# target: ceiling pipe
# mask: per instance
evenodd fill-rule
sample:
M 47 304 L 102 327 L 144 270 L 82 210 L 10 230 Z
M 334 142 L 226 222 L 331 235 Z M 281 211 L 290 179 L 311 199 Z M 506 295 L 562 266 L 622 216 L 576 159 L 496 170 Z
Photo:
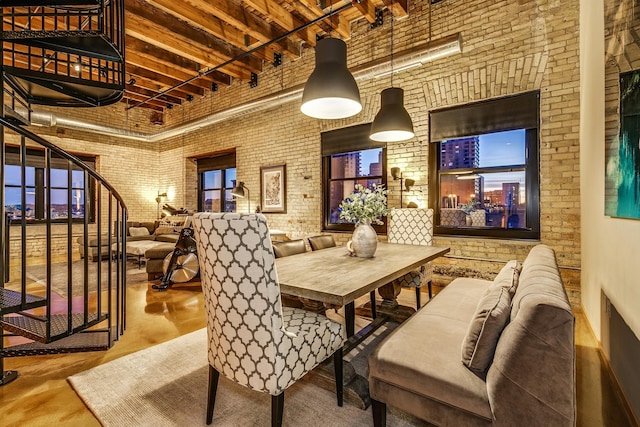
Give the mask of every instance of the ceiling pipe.
M 264 110 L 300 99 L 304 88 L 304 83 L 293 87 L 196 119 L 153 134 L 131 131 L 126 129 L 86 122 L 81 120 L 62 116 L 51 112 L 34 110 L 30 116 L 31 125 L 50 127 L 57 127 L 88 132 L 125 139 L 147 142 L 157 142 L 195 131 L 204 127 L 252 113 Z M 394 56 L 394 66 L 392 71 L 389 56 L 356 67 L 351 70 L 355 80 L 366 80 L 404 71 L 408 69 L 420 66 L 424 63 L 462 52 L 461 34 L 457 33 L 453 35 L 405 50 Z M 15 109 L 21 115 L 27 118 L 27 110 Z

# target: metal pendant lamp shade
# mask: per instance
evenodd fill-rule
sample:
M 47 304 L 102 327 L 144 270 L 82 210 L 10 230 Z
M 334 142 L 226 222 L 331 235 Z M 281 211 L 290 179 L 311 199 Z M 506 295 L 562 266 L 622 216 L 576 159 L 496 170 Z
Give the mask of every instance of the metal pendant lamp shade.
M 301 111 L 308 116 L 321 119 L 338 119 L 352 116 L 360 112 L 362 108 L 358 86 L 354 78 L 347 67 L 347 52 L 345 42 L 339 39 L 331 38 L 319 40 L 316 46 L 316 63 L 315 68 L 305 85 L 302 98 Z
M 408 113 L 403 105 L 404 93 L 403 89 L 392 87 L 386 89 L 381 92 L 381 108 L 377 114 L 372 124 L 369 138 L 375 141 L 388 142 L 402 141 L 415 137 L 412 121 Z

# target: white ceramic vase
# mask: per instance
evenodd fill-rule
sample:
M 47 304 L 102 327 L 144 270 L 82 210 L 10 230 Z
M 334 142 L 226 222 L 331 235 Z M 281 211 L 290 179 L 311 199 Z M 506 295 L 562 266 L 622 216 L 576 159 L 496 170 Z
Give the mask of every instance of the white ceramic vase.
M 355 256 L 365 258 L 372 258 L 376 252 L 377 246 L 377 235 L 375 229 L 368 223 L 360 223 L 355 229 L 351 241 L 351 248 Z

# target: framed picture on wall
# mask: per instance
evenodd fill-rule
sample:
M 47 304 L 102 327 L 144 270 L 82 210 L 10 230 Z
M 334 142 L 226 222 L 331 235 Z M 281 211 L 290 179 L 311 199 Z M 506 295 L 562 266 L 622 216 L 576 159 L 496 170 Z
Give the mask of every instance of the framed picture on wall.
M 286 164 L 266 166 L 260 168 L 261 172 L 260 176 L 261 180 L 261 195 L 260 199 L 262 212 L 267 213 L 286 213 Z

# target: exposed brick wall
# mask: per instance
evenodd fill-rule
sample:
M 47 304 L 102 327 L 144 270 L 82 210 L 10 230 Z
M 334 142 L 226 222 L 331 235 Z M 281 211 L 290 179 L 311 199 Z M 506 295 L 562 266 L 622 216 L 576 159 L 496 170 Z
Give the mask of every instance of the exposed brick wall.
M 395 48 L 398 52 L 425 42 L 461 32 L 464 52 L 394 75 L 394 85 L 405 89 L 405 105 L 413 120 L 417 137 L 407 142 L 389 144 L 387 166 L 401 166 L 405 176 L 416 180 L 416 186 L 405 198 L 426 207 L 428 196 L 428 110 L 534 90 L 541 92 L 540 172 L 541 180 L 541 241 L 555 249 L 565 280 L 573 302 L 579 290 L 580 247 L 578 122 L 579 118 L 578 1 L 448 0 L 432 6 L 430 20 L 427 1 L 411 1 L 409 17 L 395 21 Z M 379 107 L 381 90 L 389 86 L 389 77 L 359 81 L 364 111 L 350 119 L 325 121 L 308 118 L 299 112 L 299 100 L 229 120 L 155 144 L 137 143 L 90 136 L 85 137 L 86 151 L 101 153 L 101 171 L 116 181 L 129 204 L 132 218 L 155 217 L 155 191 L 170 191 L 174 196 L 172 204 L 193 209 L 197 206 L 195 163 L 189 157 L 234 148 L 237 156 L 237 175 L 250 189 L 252 211 L 259 202 L 260 166 L 285 163 L 287 168 L 287 214 L 267 214 L 270 227 L 285 230 L 291 239 L 320 234 L 322 221 L 320 132 L 371 122 Z M 238 105 L 239 100 L 250 101 L 304 83 L 314 67 L 313 49 L 306 49 L 302 57 L 294 61 L 286 59 L 280 68 L 267 63 L 256 88 L 250 88 L 247 82 L 234 81 L 232 85 L 165 113 L 165 129 Z M 490 278 L 498 271 L 502 262 L 512 258 L 523 259 L 535 242 L 437 237 L 434 244 L 450 246 L 456 258 L 439 260 L 436 265 L 445 284 L 455 275 L 471 273 Z M 349 66 L 356 66 L 389 55 L 390 18 L 386 13 L 384 26 L 373 29 L 362 19 L 352 26 L 352 37 L 348 42 Z M 130 124 L 134 114 L 141 123 L 137 130 L 150 132 L 154 129 L 139 108 L 127 112 Z M 390 206 L 399 206 L 399 184 L 389 178 Z M 128 117 L 124 113 L 109 110 L 109 114 L 116 123 Z M 338 242 L 346 242 L 349 234 L 334 234 Z M 247 210 L 246 200 L 238 200 L 239 210 Z

